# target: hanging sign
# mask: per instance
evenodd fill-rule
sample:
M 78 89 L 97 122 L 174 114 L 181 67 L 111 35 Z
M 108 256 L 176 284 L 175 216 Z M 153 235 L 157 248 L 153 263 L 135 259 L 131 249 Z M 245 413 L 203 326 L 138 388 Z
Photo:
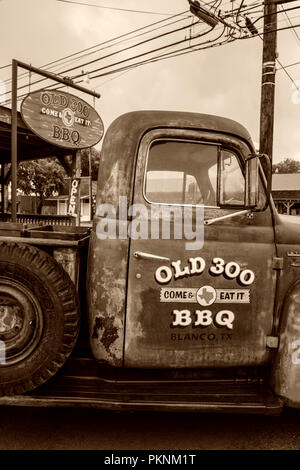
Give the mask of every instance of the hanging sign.
M 69 215 L 76 216 L 78 212 L 79 208 L 80 199 L 79 198 L 80 182 L 80 178 L 73 178 L 71 181 L 70 190 L 70 194 L 69 196 L 67 214 Z
M 80 149 L 92 147 L 100 141 L 104 132 L 103 122 L 95 109 L 82 99 L 74 95 L 57 90 L 41 90 L 28 94 L 21 103 L 21 114 L 24 121 L 29 128 L 37 135 L 44 140 L 57 146 L 69 149 Z

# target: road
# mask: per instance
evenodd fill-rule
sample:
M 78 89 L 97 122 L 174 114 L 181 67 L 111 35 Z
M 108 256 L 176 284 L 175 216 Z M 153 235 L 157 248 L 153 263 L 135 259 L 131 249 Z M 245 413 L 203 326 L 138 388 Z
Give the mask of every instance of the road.
M 283 449 L 294 450 L 300 448 L 300 415 L 289 410 L 284 412 L 280 417 L 272 417 L 248 415 L 181 414 L 129 413 L 103 412 L 99 410 L 83 409 L 17 408 L 1 407 L 0 412 L 0 450 L 35 450 L 39 449 L 48 450 L 60 450 L 64 449 L 77 450 L 160 450 L 164 449 L 175 450 L 193 449 L 198 450 L 207 449 L 212 450 L 261 449 Z

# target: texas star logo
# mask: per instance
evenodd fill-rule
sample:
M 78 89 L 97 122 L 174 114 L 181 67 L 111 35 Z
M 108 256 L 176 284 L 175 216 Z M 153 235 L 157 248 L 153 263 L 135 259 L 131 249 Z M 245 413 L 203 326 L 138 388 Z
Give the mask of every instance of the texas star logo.
M 69 127 L 73 125 L 74 123 L 74 112 L 69 108 L 67 108 L 63 110 L 62 115 L 62 120 L 64 124 L 65 125 Z
M 198 289 L 196 296 L 197 302 L 202 306 L 208 306 L 212 305 L 215 301 L 217 296 L 216 290 L 211 286 L 205 285 Z

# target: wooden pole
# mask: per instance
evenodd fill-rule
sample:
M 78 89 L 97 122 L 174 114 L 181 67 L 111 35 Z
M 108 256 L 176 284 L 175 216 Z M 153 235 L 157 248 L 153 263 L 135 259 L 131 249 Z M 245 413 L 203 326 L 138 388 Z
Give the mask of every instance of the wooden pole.
M 76 226 L 80 226 L 81 208 L 80 189 L 80 182 L 78 186 L 77 196 L 76 207 L 77 205 L 76 220 Z M 78 178 L 82 177 L 81 176 L 81 152 L 79 149 L 76 153 L 75 173 L 75 177 Z
M 11 206 L 12 222 L 16 222 L 17 218 L 17 204 L 16 200 L 17 192 L 17 82 L 18 70 L 17 61 L 12 60 L 12 97 L 11 120 Z
M 3 162 L 1 165 L 1 211 L 3 215 L 5 211 L 5 200 L 4 202 L 5 196 L 5 168 Z
M 273 139 L 274 117 L 275 93 L 275 71 L 276 67 L 277 23 L 277 6 L 273 0 L 266 0 L 264 6 L 264 21 L 263 44 L 262 73 L 261 99 L 260 122 L 260 153 L 264 153 L 268 155 L 272 163 L 273 151 Z
M 92 204 L 92 153 L 91 148 L 88 149 L 89 161 L 89 204 L 89 218 L 91 222 L 93 217 Z

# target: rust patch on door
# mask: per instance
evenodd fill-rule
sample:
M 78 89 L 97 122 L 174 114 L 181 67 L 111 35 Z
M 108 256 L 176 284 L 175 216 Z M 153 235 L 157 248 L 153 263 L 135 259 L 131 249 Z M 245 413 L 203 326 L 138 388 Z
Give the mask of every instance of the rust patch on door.
M 110 346 L 115 342 L 118 337 L 118 329 L 114 326 L 113 322 L 113 318 L 106 318 L 96 317 L 93 329 L 92 338 L 100 340 L 103 345 L 109 354 L 110 352 Z

